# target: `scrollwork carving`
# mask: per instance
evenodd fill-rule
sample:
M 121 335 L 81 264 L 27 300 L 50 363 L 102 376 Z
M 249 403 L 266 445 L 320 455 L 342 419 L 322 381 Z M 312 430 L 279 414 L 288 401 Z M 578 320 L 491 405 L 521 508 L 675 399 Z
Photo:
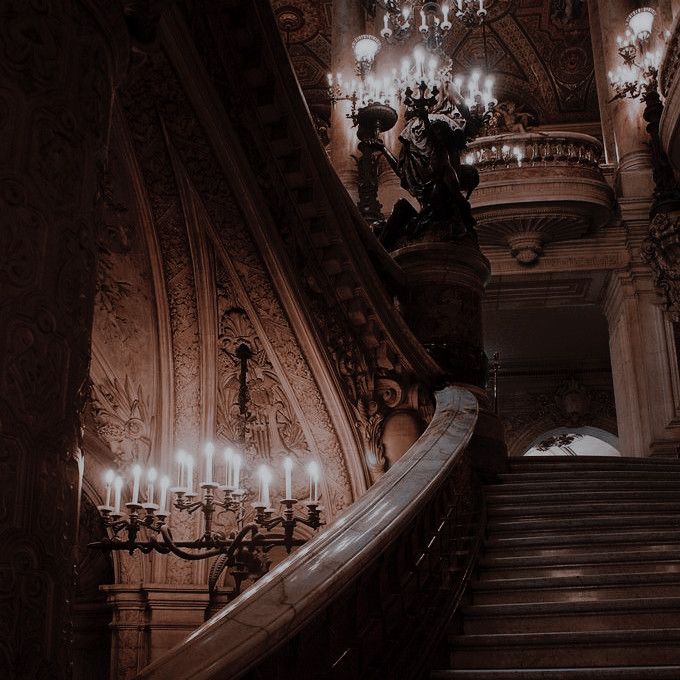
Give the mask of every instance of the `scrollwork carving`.
M 643 258 L 652 269 L 654 273 L 655 283 L 662 293 L 666 309 L 676 321 L 680 318 L 680 214 L 660 212 L 652 220 L 647 238 L 643 242 L 641 252 Z

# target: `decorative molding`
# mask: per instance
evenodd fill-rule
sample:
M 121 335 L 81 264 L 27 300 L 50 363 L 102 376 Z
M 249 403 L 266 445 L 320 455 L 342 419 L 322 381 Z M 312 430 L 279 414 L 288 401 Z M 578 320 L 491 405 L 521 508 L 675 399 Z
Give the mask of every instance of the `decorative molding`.
M 648 237 L 642 242 L 641 255 L 645 262 L 653 269 L 655 284 L 662 292 L 666 309 L 672 316 L 675 321 L 680 320 L 680 213 L 671 214 L 663 212 L 658 212 L 650 223 Z

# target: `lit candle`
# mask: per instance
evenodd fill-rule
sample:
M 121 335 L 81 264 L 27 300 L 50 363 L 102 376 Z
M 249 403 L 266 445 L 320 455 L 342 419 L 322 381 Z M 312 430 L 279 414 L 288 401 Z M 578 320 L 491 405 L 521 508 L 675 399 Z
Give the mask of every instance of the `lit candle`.
M 233 467 L 232 482 L 235 489 L 239 489 L 240 479 L 240 473 L 242 461 L 241 455 L 237 453 L 234 453 L 233 458 Z
M 176 458 L 178 463 L 178 470 L 177 487 L 181 489 L 185 487 L 184 478 L 185 466 L 187 453 L 183 450 L 178 450 Z
M 193 471 L 194 461 L 193 456 L 187 454 L 185 458 L 186 472 L 186 495 L 193 495 Z
M 120 514 L 121 498 L 121 493 L 123 482 L 122 477 L 116 476 L 114 480 L 115 500 L 114 514 Z
M 293 461 L 289 456 L 284 459 L 285 485 L 285 498 L 288 499 L 292 498 L 292 473 Z
M 132 504 L 138 504 L 139 490 L 140 480 L 142 469 L 139 465 L 135 465 L 132 469 L 133 481 Z
M 150 468 L 147 473 L 147 503 L 153 504 L 154 500 L 154 483 L 157 477 L 157 472 L 155 468 Z
M 271 474 L 266 465 L 259 465 L 258 471 L 260 486 L 259 503 L 267 508 L 270 506 L 269 489 L 269 485 L 271 478 Z
M 233 455 L 233 451 L 230 446 L 224 449 L 225 471 L 225 487 L 232 488 L 232 477 Z
M 213 484 L 213 466 L 214 446 L 211 442 L 207 442 L 204 449 L 205 457 L 205 484 Z
M 114 480 L 115 475 L 113 470 L 110 469 L 106 471 L 104 478 L 106 487 L 106 499 L 105 506 L 110 508 L 111 494 L 112 484 Z
M 160 493 L 160 514 L 167 514 L 167 491 L 169 486 L 170 480 L 166 475 L 161 478 L 160 485 L 161 490 Z
M 319 464 L 315 461 L 313 461 L 308 464 L 309 482 L 309 492 L 310 502 L 314 503 L 318 502 L 319 495 L 318 491 L 319 473 Z

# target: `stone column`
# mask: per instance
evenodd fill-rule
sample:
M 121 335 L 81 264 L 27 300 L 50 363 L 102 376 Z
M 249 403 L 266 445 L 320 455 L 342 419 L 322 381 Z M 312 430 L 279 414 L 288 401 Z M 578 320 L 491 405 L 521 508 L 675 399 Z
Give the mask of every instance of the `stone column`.
M 332 7 L 331 66 L 334 79 L 340 72 L 346 80 L 354 76 L 355 64 L 352 43 L 355 37 L 365 32 L 365 13 L 360 0 L 334 0 Z M 338 175 L 355 202 L 358 198 L 356 164 L 351 155 L 358 155 L 356 131 L 346 114 L 352 109 L 348 101 L 340 101 L 334 105 L 331 115 L 330 140 L 330 155 L 332 163 Z
M 642 264 L 623 271 L 613 272 L 605 301 L 604 310 L 609 323 L 610 347 L 620 450 L 623 456 L 675 456 L 680 439 L 680 383 L 678 375 L 678 349 L 672 322 L 666 313 L 649 269 Z
M 407 282 L 407 293 L 400 298 L 402 312 L 411 329 L 446 373 L 448 381 L 465 387 L 474 393 L 479 403 L 479 419 L 471 445 L 474 450 L 475 465 L 485 476 L 502 471 L 506 465 L 507 452 L 502 425 L 492 410 L 486 391 L 487 371 L 487 359 L 484 350 L 481 306 L 485 287 L 490 279 L 490 264 L 476 244 L 469 239 L 458 242 L 423 242 L 406 245 L 393 253 L 395 260 L 405 271 Z
M 598 89 L 603 123 L 611 122 L 612 129 L 604 131 L 606 139 L 613 135 L 615 157 L 607 160 L 618 162 L 617 193 L 625 197 L 651 196 L 653 187 L 648 139 L 642 114 L 644 105 L 640 100 L 624 99 L 609 101 L 614 93 L 608 82 L 608 77 L 606 87 L 602 84 Z M 625 31 L 627 15 L 639 6 L 636 0 L 618 0 L 614 2 L 600 0 L 596 7 L 591 3 L 588 11 L 592 11 L 591 22 L 594 52 L 598 55 L 596 67 L 605 71 L 598 74 L 598 82 L 602 81 L 608 72 L 616 69 L 623 64 L 617 48 L 616 37 Z
M 0 354 L 0 627 L 3 631 L 0 655 L 0 677 L 61 679 L 69 677 L 70 605 L 73 581 L 74 535 L 76 523 L 77 452 L 81 412 L 87 386 L 96 261 L 95 214 L 99 177 L 105 161 L 111 102 L 116 81 L 125 68 L 128 51 L 127 34 L 120 5 L 107 0 L 31 2 L 6 0 L 0 1 Z

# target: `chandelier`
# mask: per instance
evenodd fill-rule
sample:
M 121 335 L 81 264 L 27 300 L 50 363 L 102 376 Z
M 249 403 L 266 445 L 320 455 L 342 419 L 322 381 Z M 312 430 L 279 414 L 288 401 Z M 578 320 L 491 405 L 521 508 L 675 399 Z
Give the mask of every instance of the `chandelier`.
M 184 450 L 177 453 L 176 483 L 171 486 L 169 474 L 160 475 L 154 467 L 145 472 L 139 464 L 131 468 L 131 492 L 129 500 L 123 504 L 122 492 L 126 481 L 122 475 L 108 469 L 104 477 L 105 501 L 98 509 L 108 533 L 105 538 L 90 544 L 91 548 L 109 551 L 173 554 L 188 561 L 220 557 L 210 573 L 210 587 L 212 592 L 221 573 L 227 569 L 234 579 L 235 587 L 233 594 L 239 594 L 242 580 L 249 577 L 257 578 L 267 572 L 270 564 L 267 555 L 272 548 L 282 545 L 289 554 L 292 548 L 304 544 L 305 539 L 295 536 L 296 527 L 303 525 L 315 530 L 323 524 L 319 493 L 320 467 L 316 461 L 310 461 L 307 466 L 309 498 L 301 504 L 304 509 L 302 515 L 297 511 L 300 501 L 293 497 L 293 482 L 294 460 L 288 456 L 283 460 L 284 498 L 278 500 L 280 510 L 274 509 L 270 492 L 273 473 L 269 466 L 261 465 L 257 468 L 259 491 L 257 498 L 248 505 L 249 492 L 242 487 L 243 456 L 230 446 L 223 450 L 223 474 L 218 482 L 215 476 L 215 446 L 210 441 L 203 446 L 203 463 L 197 466 L 195 457 Z M 240 445 L 246 451 L 246 432 L 250 416 L 248 410 L 247 366 L 252 353 L 248 345 L 242 344 L 235 350 L 241 365 L 239 380 Z M 171 508 L 189 515 L 199 512 L 202 517 L 200 534 L 191 541 L 174 540 L 168 521 Z M 230 521 L 221 521 L 217 527 L 217 519 L 230 516 Z
M 407 2 L 401 2 L 397 0 L 386 0 L 380 4 L 385 10 L 383 18 L 383 27 L 380 34 L 387 42 L 400 42 L 409 38 L 416 29 L 421 36 L 425 45 L 429 51 L 436 52 L 440 51 L 442 47 L 444 34 L 453 27 L 449 17 L 454 16 L 468 28 L 472 28 L 482 23 L 488 13 L 484 7 L 484 0 L 452 0 L 453 6 L 447 2 L 441 3 L 432 1 L 423 3 Z
M 626 29 L 623 35 L 617 36 L 617 48 L 623 64 L 608 73 L 608 77 L 615 94 L 612 100 L 627 98 L 635 99 L 657 89 L 657 78 L 663 50 L 662 46 L 654 47 L 654 42 L 664 42 L 668 37 L 668 31 L 659 36 L 659 40 L 653 40 L 653 25 L 656 14 L 655 10 L 649 7 L 642 7 L 631 12 L 626 19 Z

